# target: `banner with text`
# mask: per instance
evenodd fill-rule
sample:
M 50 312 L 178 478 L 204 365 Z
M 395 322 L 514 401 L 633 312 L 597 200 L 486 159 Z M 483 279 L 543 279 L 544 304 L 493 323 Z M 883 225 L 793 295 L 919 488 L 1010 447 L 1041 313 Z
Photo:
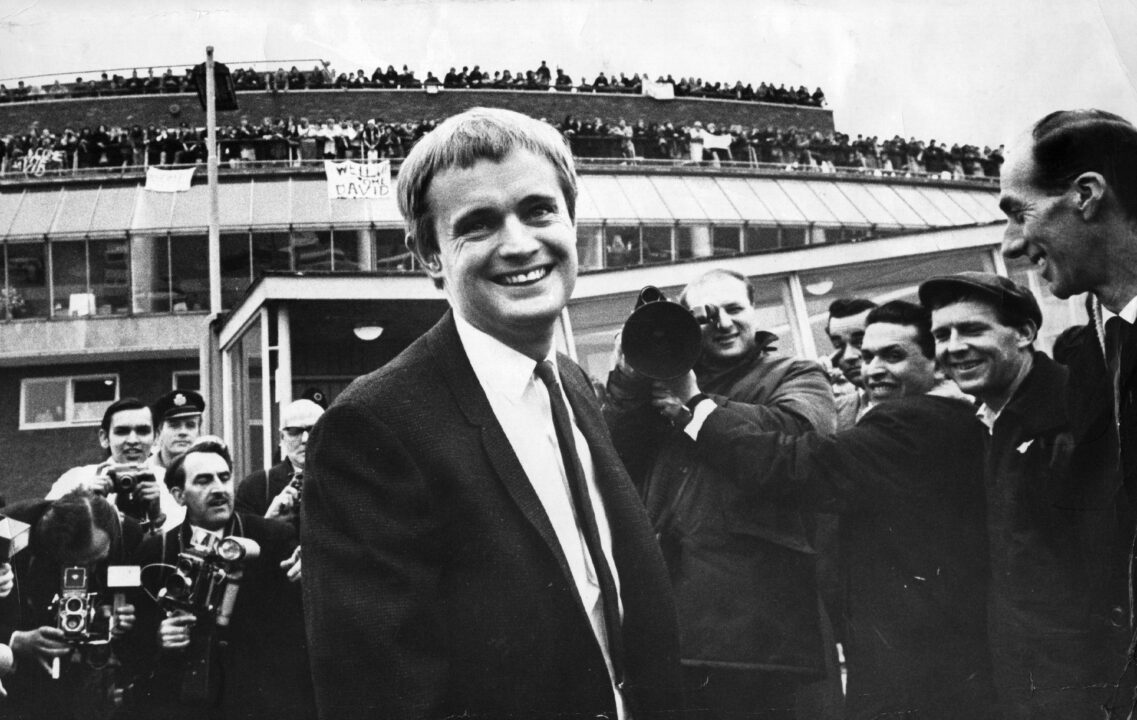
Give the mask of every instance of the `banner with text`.
M 154 167 L 148 167 L 146 174 L 145 189 L 154 192 L 184 192 L 190 189 L 195 169 L 194 167 L 173 170 Z
M 378 163 L 359 163 L 352 161 L 337 162 L 328 160 L 324 162 L 327 179 L 327 191 L 329 199 L 393 199 L 390 162 L 386 160 Z

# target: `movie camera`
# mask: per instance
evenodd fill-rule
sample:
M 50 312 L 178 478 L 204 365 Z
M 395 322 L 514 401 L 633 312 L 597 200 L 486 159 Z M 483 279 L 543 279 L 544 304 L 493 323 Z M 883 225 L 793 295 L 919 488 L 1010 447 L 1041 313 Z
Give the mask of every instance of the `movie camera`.
M 694 313 L 678 303 L 669 300 L 659 288 L 648 285 L 641 290 L 632 313 L 625 322 L 621 335 L 621 349 L 626 363 L 634 370 L 651 380 L 668 380 L 682 376 L 694 367 L 701 354 L 701 326 L 718 315 L 718 308 L 711 306 L 699 308 L 702 312 Z
M 228 625 L 243 573 L 245 563 L 259 557 L 260 547 L 256 541 L 244 537 L 230 536 L 222 538 L 195 527 L 188 546 L 180 553 L 174 571 L 167 578 L 157 597 L 158 601 L 167 611 L 184 610 L 203 620 L 213 620 L 219 627 Z

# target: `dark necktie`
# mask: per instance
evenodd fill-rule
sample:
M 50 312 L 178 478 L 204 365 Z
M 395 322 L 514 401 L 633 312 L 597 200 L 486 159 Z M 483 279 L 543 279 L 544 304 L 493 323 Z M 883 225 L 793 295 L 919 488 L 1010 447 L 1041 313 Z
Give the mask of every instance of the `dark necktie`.
M 1105 345 L 1108 356 L 1107 361 L 1111 368 L 1123 369 L 1129 352 L 1128 347 L 1132 329 L 1131 325 L 1118 316 L 1114 316 L 1105 321 Z
M 585 474 L 576 449 L 572 422 L 554 368 L 548 360 L 537 364 L 535 373 L 545 384 L 549 394 L 555 429 L 575 510 L 600 587 L 609 653 L 617 686 L 623 683 L 623 650 L 618 596 L 614 578 L 602 549 L 599 531 L 589 493 Z

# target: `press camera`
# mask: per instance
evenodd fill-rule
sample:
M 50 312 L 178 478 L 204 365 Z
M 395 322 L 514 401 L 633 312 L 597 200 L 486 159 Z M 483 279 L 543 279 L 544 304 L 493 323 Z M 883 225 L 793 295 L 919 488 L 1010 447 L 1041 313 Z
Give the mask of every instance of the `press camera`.
M 137 519 L 146 518 L 150 504 L 139 495 L 138 490 L 142 483 L 153 481 L 155 477 L 153 471 L 145 466 L 134 464 L 115 464 L 108 469 L 108 476 L 112 483 L 112 490 L 116 495 L 116 505 L 122 513 Z
M 114 610 L 125 603 L 124 589 L 139 586 L 139 572 L 138 566 L 111 566 L 107 568 L 107 593 L 114 593 L 113 598 L 108 598 L 91 588 L 91 571 L 83 566 L 68 566 L 61 570 L 60 590 L 52 601 L 52 612 L 56 615 L 57 626 L 63 633 L 66 641 L 72 644 L 87 646 L 105 644 L 109 642 L 114 624 Z
M 212 620 L 219 625 L 227 625 L 232 611 L 245 563 L 259 557 L 260 547 L 256 541 L 247 538 L 232 536 L 219 539 L 213 534 L 195 528 L 187 548 L 180 553 L 173 573 L 169 575 L 158 595 L 158 601 L 167 611 L 184 610 L 203 620 Z

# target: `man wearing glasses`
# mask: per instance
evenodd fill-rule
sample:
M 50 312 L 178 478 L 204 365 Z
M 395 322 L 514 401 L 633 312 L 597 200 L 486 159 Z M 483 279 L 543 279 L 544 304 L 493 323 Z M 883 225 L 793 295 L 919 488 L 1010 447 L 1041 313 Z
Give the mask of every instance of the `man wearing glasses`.
M 267 471 L 259 470 L 247 476 L 239 485 L 236 494 L 236 507 L 238 511 L 279 519 L 298 518 L 298 500 L 303 475 L 309 431 L 325 410 L 312 400 L 300 399 L 286 405 L 281 414 L 280 445 L 282 460 Z

